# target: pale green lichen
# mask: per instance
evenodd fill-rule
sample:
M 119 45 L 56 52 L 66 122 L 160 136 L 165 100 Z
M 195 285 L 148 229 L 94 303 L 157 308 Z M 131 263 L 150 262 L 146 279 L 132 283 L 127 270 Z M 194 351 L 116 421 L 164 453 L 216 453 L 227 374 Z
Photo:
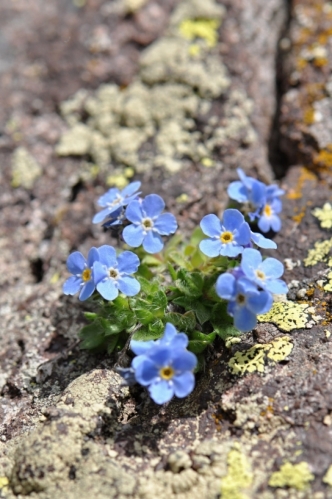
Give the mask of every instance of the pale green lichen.
M 322 228 L 331 229 L 332 227 L 332 205 L 329 203 L 325 203 L 322 208 L 315 208 L 312 212 L 313 215 L 320 221 L 320 225 Z
M 323 478 L 323 482 L 332 487 L 332 465 L 330 465 L 324 477 Z
M 228 474 L 222 478 L 221 493 L 221 499 L 248 499 L 246 492 L 251 485 L 253 480 L 253 474 L 247 457 L 240 451 L 240 446 L 237 442 L 227 455 L 227 464 Z
M 268 483 L 272 487 L 277 487 L 281 488 L 288 487 L 293 488 L 299 490 L 304 490 L 309 486 L 310 481 L 314 480 L 314 475 L 311 473 L 307 462 L 303 461 L 297 464 L 293 464 L 289 462 L 284 463 L 281 467 L 279 471 L 275 472 L 272 474 Z
M 332 248 L 332 238 L 327 240 L 321 241 L 315 243 L 314 248 L 308 251 L 308 255 L 306 259 L 304 259 L 304 264 L 306 267 L 309 266 L 313 266 L 320 262 L 325 262 Z
M 259 322 L 265 322 L 272 323 L 278 326 L 281 330 L 289 332 L 294 329 L 303 328 L 307 326 L 309 322 L 309 316 L 308 312 L 309 304 L 302 304 L 290 301 L 283 301 L 281 302 L 275 302 L 269 312 L 265 314 L 258 315 L 257 318 Z
M 328 282 L 328 283 L 324 285 L 323 289 L 326 291 L 332 292 L 332 271 L 327 274 Z
M 278 362 L 285 360 L 290 354 L 293 348 L 293 344 L 290 337 L 286 336 L 276 338 L 276 339 L 271 342 L 266 344 L 257 344 L 245 351 L 238 351 L 230 360 L 228 364 L 233 374 L 240 375 L 244 375 L 245 373 L 258 372 L 263 373 L 265 369 L 265 364 L 267 360 Z
M 81 89 L 69 100 L 60 105 L 61 112 L 69 127 L 56 147 L 56 152 L 60 155 L 90 156 L 93 162 L 106 171 L 106 166 L 111 164 L 115 170 L 124 166 L 132 168 L 137 172 L 143 172 L 157 166 L 171 173 L 175 173 L 188 164 L 188 160 L 210 167 L 221 165 L 213 157 L 215 150 L 221 148 L 231 139 L 247 145 L 257 139 L 250 121 L 252 102 L 242 91 L 234 90 L 229 92 L 224 106 L 222 126 L 218 126 L 219 120 L 210 101 L 219 98 L 229 90 L 230 82 L 227 70 L 220 57 L 211 47 L 217 40 L 217 27 L 221 24 L 225 9 L 213 0 L 185 0 L 178 5 L 171 17 L 170 24 L 165 36 L 159 39 L 143 51 L 139 60 L 139 71 L 135 80 L 124 89 L 114 84 L 102 85 L 93 95 Z M 197 117 L 207 116 L 206 125 L 201 129 L 197 129 Z M 184 38 L 179 31 L 185 29 L 188 36 Z
M 42 174 L 42 170 L 40 166 L 30 153 L 23 147 L 18 147 L 13 154 L 12 161 L 12 181 L 11 183 L 13 187 L 23 187 L 27 189 L 31 189 L 37 179 Z

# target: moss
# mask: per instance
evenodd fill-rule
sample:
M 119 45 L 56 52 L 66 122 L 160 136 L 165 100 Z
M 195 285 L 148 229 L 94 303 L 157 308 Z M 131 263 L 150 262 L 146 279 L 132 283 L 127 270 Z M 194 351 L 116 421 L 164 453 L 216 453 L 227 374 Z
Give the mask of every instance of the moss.
M 23 147 L 18 147 L 15 151 L 12 158 L 12 187 L 23 187 L 27 189 L 31 189 L 36 181 L 42 174 L 42 170 L 40 166 L 30 153 Z
M 294 329 L 307 327 L 306 326 L 309 321 L 309 315 L 307 310 L 310 306 L 307 304 L 300 304 L 295 302 L 289 301 L 282 302 L 275 302 L 272 307 L 270 311 L 266 314 L 260 315 L 257 317 L 259 322 L 269 322 L 277 325 L 279 329 L 283 330 L 288 332 Z
M 221 499 L 245 499 L 248 497 L 246 492 L 253 482 L 253 475 L 251 471 L 250 464 L 247 458 L 240 450 L 240 445 L 236 444 L 229 452 L 227 456 L 227 462 L 228 474 L 222 478 L 221 493 Z
M 212 48 L 217 44 L 218 38 L 218 33 L 217 31 L 220 25 L 220 21 L 217 19 L 188 19 L 182 21 L 179 26 L 179 31 L 183 37 L 191 41 L 197 39 L 203 39 L 208 47 Z
M 263 373 L 265 369 L 265 363 L 267 359 L 274 362 L 279 362 L 286 359 L 290 354 L 293 348 L 292 340 L 287 336 L 280 337 L 269 343 L 265 344 L 259 344 L 255 345 L 246 351 L 238 351 L 230 360 L 228 364 L 233 374 L 242 375 L 248 372 L 258 372 Z
M 289 461 L 281 466 L 280 470 L 272 474 L 268 483 L 272 487 L 277 487 L 281 488 L 288 487 L 293 488 L 299 490 L 305 490 L 309 484 L 310 481 L 314 480 L 314 475 L 310 472 L 309 467 L 307 462 L 303 461 L 297 464 L 291 464 Z

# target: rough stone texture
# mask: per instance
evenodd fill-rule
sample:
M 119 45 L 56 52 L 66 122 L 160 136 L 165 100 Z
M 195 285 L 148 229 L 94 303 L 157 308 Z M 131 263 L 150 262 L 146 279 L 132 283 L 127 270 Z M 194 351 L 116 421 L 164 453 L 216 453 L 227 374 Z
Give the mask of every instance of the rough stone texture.
M 230 499 L 263 498 L 320 499 L 332 497 L 332 410 L 331 337 L 332 243 L 330 205 L 332 181 L 327 168 L 331 130 L 329 22 L 331 10 L 329 3 L 293 0 L 288 29 L 286 6 L 281 0 L 227 1 L 118 1 L 90 0 L 31 2 L 6 0 L 0 3 L 0 160 L 1 250 L 0 417 L 0 497 L 13 498 L 52 499 L 60 495 L 69 499 L 112 498 Z M 79 351 L 76 335 L 83 323 L 83 305 L 61 293 L 67 255 L 74 248 L 86 253 L 91 246 L 108 243 L 110 236 L 91 224 L 95 201 L 110 182 L 124 183 L 133 176 L 142 180 L 144 193 L 158 192 L 177 216 L 182 232 L 186 235 L 204 214 L 223 210 L 227 202 L 225 191 L 238 166 L 266 181 L 274 176 L 268 157 L 272 123 L 279 127 L 274 147 L 287 155 L 284 167 L 296 162 L 280 182 L 286 191 L 282 232 L 276 236 L 278 258 L 285 262 L 285 278 L 290 288 L 287 301 L 277 302 L 271 316 L 261 317 L 257 329 L 226 345 L 219 341 L 207 355 L 205 372 L 198 375 L 194 393 L 184 401 L 174 400 L 165 407 L 156 406 L 141 388 L 125 389 L 113 369 L 116 358 Z M 279 117 L 275 69 L 280 64 L 283 89 Z M 25 176 L 24 162 L 34 166 L 32 175 Z

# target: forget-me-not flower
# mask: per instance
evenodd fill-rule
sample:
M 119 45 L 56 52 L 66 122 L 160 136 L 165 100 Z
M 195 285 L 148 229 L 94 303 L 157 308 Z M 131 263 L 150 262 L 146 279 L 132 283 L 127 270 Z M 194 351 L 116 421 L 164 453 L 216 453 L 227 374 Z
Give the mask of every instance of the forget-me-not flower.
M 141 182 L 137 181 L 129 184 L 121 191 L 117 188 L 112 188 L 107 191 L 104 195 L 99 198 L 98 203 L 99 206 L 104 207 L 104 209 L 95 215 L 92 221 L 93 223 L 97 223 L 102 222 L 105 218 L 114 213 L 118 209 L 128 205 L 132 201 L 136 199 L 140 193 L 138 191 L 141 185 Z
M 140 284 L 131 274 L 135 273 L 139 267 L 140 261 L 136 254 L 126 250 L 117 257 L 115 249 L 107 245 L 102 245 L 98 250 L 99 259 L 93 264 L 94 276 L 97 290 L 103 298 L 110 301 L 115 299 L 118 295 L 119 291 L 128 296 L 135 296 L 140 290 Z
M 276 294 L 284 294 L 288 292 L 288 288 L 285 282 L 278 278 L 284 273 L 284 267 L 281 262 L 274 258 L 267 258 L 262 261 L 262 256 L 258 250 L 248 248 L 242 253 L 241 268 L 247 278 L 263 289 Z
M 136 355 L 132 362 L 132 368 L 134 369 L 136 381 L 147 388 L 152 399 L 158 404 L 163 404 L 169 401 L 174 395 L 180 398 L 185 397 L 191 393 L 194 388 L 195 380 L 193 372 L 197 364 L 197 359 L 195 355 L 187 350 L 188 338 L 186 334 L 177 332 L 176 328 L 171 324 L 167 322 L 163 336 L 160 340 L 143 342 L 131 340 L 131 348 Z
M 259 233 L 255 233 L 251 231 L 251 241 L 257 246 L 264 249 L 275 249 L 277 248 L 277 244 L 273 241 L 270 239 L 265 237 L 261 234 Z
M 149 253 L 157 253 L 163 249 L 164 243 L 161 236 L 173 234 L 177 228 L 177 223 L 175 217 L 170 213 L 162 213 L 165 207 L 163 199 L 158 195 L 154 194 L 150 194 L 141 201 L 135 200 L 128 205 L 126 211 L 125 216 L 132 224 L 126 227 L 123 232 L 123 238 L 126 243 L 133 247 L 138 247 L 142 244 L 145 251 Z
M 97 248 L 93 247 L 89 250 L 87 261 L 80 252 L 76 251 L 69 255 L 67 262 L 67 268 L 73 275 L 66 280 L 63 286 L 63 292 L 67 295 L 73 295 L 80 291 L 79 300 L 83 301 L 89 298 L 93 293 L 95 289 L 95 282 L 93 265 L 99 258 L 99 254 Z
M 274 232 L 278 232 L 281 228 L 281 221 L 278 215 L 282 209 L 282 203 L 279 199 L 275 198 L 269 202 L 265 203 L 261 211 L 258 222 L 258 226 L 262 232 L 267 232 L 272 229 Z
M 251 232 L 248 224 L 245 220 L 243 215 L 237 209 L 226 209 L 221 220 L 214 214 L 207 215 L 201 220 L 200 225 L 204 234 L 210 237 L 202 241 L 201 241 L 199 246 L 201 251 L 206 255 L 210 257 L 216 257 L 220 255 L 231 257 L 235 257 L 241 253 L 246 245 L 250 244 Z
M 253 282 L 243 276 L 241 270 L 236 273 L 225 273 L 219 276 L 216 283 L 216 291 L 219 297 L 228 301 L 227 310 L 228 314 L 234 318 L 234 324 L 236 328 L 243 332 L 251 331 L 256 326 L 257 320 L 257 314 L 265 313 L 271 308 L 273 301 L 272 295 L 268 292 L 263 290 L 258 290 L 257 285 Z
M 232 182 L 229 186 L 227 190 L 229 197 L 241 203 L 247 203 L 253 212 L 248 214 L 252 220 L 257 217 L 260 210 L 265 202 L 266 198 L 266 186 L 264 183 L 257 180 L 251 177 L 246 176 L 242 169 L 238 168 L 237 172 L 241 180 Z

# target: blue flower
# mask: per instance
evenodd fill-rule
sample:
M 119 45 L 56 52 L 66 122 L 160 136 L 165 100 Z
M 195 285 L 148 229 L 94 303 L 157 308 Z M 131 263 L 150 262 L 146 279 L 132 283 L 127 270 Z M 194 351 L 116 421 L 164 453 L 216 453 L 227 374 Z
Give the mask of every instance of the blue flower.
M 216 283 L 216 291 L 219 297 L 228 301 L 227 310 L 228 314 L 234 318 L 234 324 L 236 328 L 243 332 L 251 331 L 256 325 L 257 319 L 255 315 L 265 313 L 271 308 L 273 301 L 272 295 L 269 292 L 258 290 L 257 285 L 244 277 L 241 271 L 235 273 L 226 273 L 219 276 Z M 255 250 L 243 250 L 246 251 L 257 251 Z
M 140 290 L 140 285 L 138 281 L 130 275 L 137 271 L 140 261 L 137 255 L 129 251 L 125 251 L 116 258 L 116 252 L 114 248 L 107 245 L 103 245 L 98 249 L 99 261 L 95 261 L 93 267 L 95 281 L 97 290 L 103 298 L 110 301 L 115 299 L 118 295 L 119 291 L 128 296 L 135 296 Z
M 129 184 L 121 191 L 117 188 L 112 188 L 102 196 L 98 199 L 98 205 L 105 209 L 95 215 L 92 221 L 94 223 L 98 223 L 102 221 L 107 217 L 112 214 L 117 210 L 127 205 L 136 198 L 141 193 L 137 192 L 141 185 L 141 182 L 136 181 Z
M 118 226 L 122 225 L 125 219 L 125 210 L 122 206 L 115 211 L 110 214 L 110 215 L 102 225 L 105 228 L 114 228 L 114 229 L 118 228 Z
M 235 257 L 241 253 L 246 245 L 250 243 L 251 232 L 248 224 L 244 219 L 243 215 L 237 210 L 233 209 L 229 209 L 224 212 L 222 220 L 220 220 L 215 214 L 206 215 L 200 223 L 202 230 L 209 238 L 202 241 L 199 246 L 202 252 L 209 257 L 215 257 L 221 255 L 231 257 Z
M 180 398 L 185 397 L 191 393 L 194 388 L 195 380 L 193 371 L 197 364 L 197 359 L 195 355 L 187 350 L 188 340 L 186 334 L 177 332 L 176 328 L 171 324 L 167 322 L 163 336 L 160 340 L 144 342 L 131 340 L 131 348 L 136 355 L 132 362 L 132 368 L 134 369 L 136 381 L 147 388 L 152 399 L 158 404 L 163 404 L 169 401 L 174 395 Z
M 251 231 L 251 241 L 257 246 L 264 249 L 275 249 L 277 248 L 277 244 L 269 238 L 265 238 L 262 234 L 258 233 L 255 233 Z
M 237 172 L 240 178 L 240 181 L 235 181 L 230 184 L 227 190 L 229 197 L 241 203 L 247 203 L 252 211 L 254 212 L 249 214 L 252 220 L 259 215 L 258 213 L 264 204 L 266 200 L 266 185 L 263 183 L 251 177 L 246 176 L 242 169 L 238 168 Z
M 288 288 L 285 282 L 278 278 L 283 274 L 284 270 L 283 264 L 275 258 L 266 258 L 263 262 L 261 253 L 254 249 L 249 248 L 244 250 L 242 255 L 241 268 L 247 278 L 263 289 L 276 294 L 284 294 L 288 292 Z
M 99 259 L 99 255 L 98 251 L 94 246 L 89 250 L 87 261 L 81 253 L 77 251 L 70 254 L 67 260 L 67 269 L 74 275 L 67 279 L 63 286 L 63 292 L 67 295 L 73 295 L 80 291 L 79 300 L 84 301 L 92 295 L 95 289 L 94 269 L 93 266 L 95 262 Z
M 262 209 L 258 222 L 258 226 L 262 232 L 268 232 L 271 228 L 274 232 L 278 232 L 281 228 L 281 221 L 278 215 L 282 209 L 282 204 L 280 200 L 275 197 L 272 201 L 266 202 Z
M 157 253 L 163 248 L 164 244 L 161 236 L 173 234 L 177 228 L 177 223 L 175 217 L 169 213 L 162 213 L 165 207 L 165 203 L 161 197 L 155 194 L 150 194 L 142 201 L 135 200 L 130 203 L 126 210 L 126 217 L 132 224 L 126 227 L 123 232 L 123 238 L 126 243 L 133 247 L 138 247 L 142 244 L 145 251 L 149 253 Z

